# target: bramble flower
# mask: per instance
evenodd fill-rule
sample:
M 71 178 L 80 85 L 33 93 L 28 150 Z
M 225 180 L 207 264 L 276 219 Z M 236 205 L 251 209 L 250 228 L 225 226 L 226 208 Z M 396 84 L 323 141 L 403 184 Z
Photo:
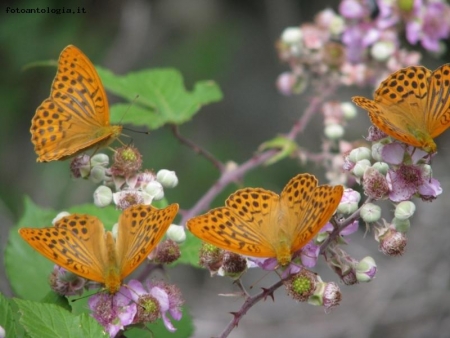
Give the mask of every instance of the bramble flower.
M 363 178 L 363 183 L 364 193 L 371 198 L 375 200 L 385 199 L 389 192 L 389 186 L 386 177 L 376 169 L 373 167 L 369 167 L 365 172 Z
M 199 258 L 199 265 L 207 268 L 210 272 L 211 276 L 215 275 L 222 265 L 223 257 L 226 251 L 208 243 L 203 242 L 200 249 Z
M 301 272 L 292 275 L 286 280 L 283 283 L 289 296 L 298 301 L 303 302 L 307 301 L 313 294 L 316 288 L 318 282 L 316 274 L 306 269 L 302 269 Z
M 178 245 L 175 241 L 169 239 L 163 241 L 159 243 L 155 249 L 149 254 L 148 258 L 155 261 L 157 263 L 165 264 L 169 264 L 177 260 L 181 255 L 180 249 Z
M 116 336 L 119 331 L 124 329 L 124 327 L 131 324 L 137 312 L 137 307 L 135 303 L 131 301 L 133 295 L 127 287 L 122 286 L 119 291 L 114 295 L 106 293 L 98 293 L 89 298 L 88 304 L 94 318 L 103 326 L 105 330 L 112 338 Z
M 90 159 L 91 158 L 87 155 L 83 154 L 83 155 L 76 156 L 71 162 L 70 166 L 70 170 L 74 178 L 86 178 L 89 176 L 91 168 Z
M 308 302 L 310 304 L 318 306 L 324 306 L 326 313 L 334 307 L 338 306 L 340 301 L 342 297 L 340 290 L 337 284 L 333 282 L 326 283 L 321 280 L 319 276 L 317 276 L 318 282 L 316 285 L 316 288 L 313 295 L 309 297 Z
M 222 265 L 219 270 L 218 273 L 219 276 L 228 276 L 234 279 L 239 278 L 247 269 L 247 259 L 244 257 L 235 253 L 230 252 L 226 251 L 223 256 Z
M 119 210 L 124 210 L 133 205 L 140 204 L 150 205 L 153 199 L 150 195 L 145 192 L 138 190 L 125 190 L 113 193 L 113 200 Z
M 386 255 L 391 256 L 399 256 L 403 254 L 407 243 L 407 239 L 405 233 L 398 231 L 392 226 L 388 223 L 384 221 L 384 225 L 375 229 L 375 238 L 379 243 L 379 250 Z
M 175 333 L 176 329 L 172 324 L 167 315 L 169 313 L 173 319 L 178 321 L 182 318 L 181 306 L 183 303 L 179 289 L 175 285 L 170 285 L 160 282 L 156 283 L 146 282 L 145 286 L 140 282 L 136 280 L 132 280 L 128 283 L 128 287 L 132 290 L 130 293 L 133 301 L 137 303 L 137 311 L 132 324 L 153 322 L 162 317 L 164 325 L 168 331 Z
M 443 20 L 443 18 L 450 18 L 450 7 L 449 5 L 438 0 L 433 1 L 419 0 L 415 0 L 412 12 L 407 14 L 409 18 L 406 24 L 406 38 L 411 44 L 415 44 L 420 41 L 421 45 L 426 49 L 432 52 L 439 52 L 441 48 L 440 45 L 440 40 L 447 39 L 450 35 L 450 24 L 449 20 Z
M 82 294 L 86 281 L 85 279 L 76 275 L 57 265 L 54 265 L 53 271 L 49 277 L 49 283 L 52 290 L 61 295 L 67 296 L 80 295 Z
M 117 149 L 114 154 L 114 162 L 110 169 L 112 176 L 119 176 L 128 177 L 137 173 L 141 169 L 142 163 L 142 156 L 138 150 L 138 149 L 132 146 L 124 146 Z

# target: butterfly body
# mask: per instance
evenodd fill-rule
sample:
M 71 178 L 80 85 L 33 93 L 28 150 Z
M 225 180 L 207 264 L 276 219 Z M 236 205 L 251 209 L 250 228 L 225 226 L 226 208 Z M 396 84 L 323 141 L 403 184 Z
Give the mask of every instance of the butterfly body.
M 434 153 L 438 150 L 434 139 L 446 130 L 450 125 L 450 64 L 445 64 L 432 72 L 427 68 L 419 66 L 413 66 L 402 69 L 392 74 L 380 84 L 374 95 L 374 100 L 370 100 L 363 97 L 353 97 L 352 100 L 363 109 L 367 110 L 372 123 L 386 134 L 409 145 L 420 148 L 429 153 Z
M 64 217 L 55 223 L 54 227 L 40 228 L 19 228 L 20 235 L 37 251 L 56 264 L 84 278 L 104 284 L 109 293 L 113 294 L 118 291 L 124 279 L 138 267 L 159 242 L 177 214 L 178 204 L 173 204 L 164 209 L 157 209 L 151 206 L 143 205 L 132 206 L 124 211 L 119 218 L 117 238 L 115 241 L 111 231 L 106 231 L 99 219 L 89 215 L 74 214 Z
M 38 162 L 46 162 L 56 160 L 62 160 L 79 154 L 89 149 L 105 147 L 121 134 L 122 126 L 110 125 L 109 116 L 109 108 L 106 94 L 101 81 L 92 63 L 77 47 L 69 45 L 62 51 L 58 61 L 58 70 L 52 85 L 50 97 L 44 100 L 35 112 L 30 130 Z
M 307 174 L 300 174 L 290 180 L 280 195 L 262 188 L 248 188 L 239 190 L 232 194 L 225 202 L 226 206 L 214 209 L 205 214 L 190 219 L 187 223 L 187 228 L 195 235 L 206 242 L 227 250 L 246 256 L 265 258 L 276 258 L 280 266 L 286 266 L 291 262 L 293 254 L 307 244 L 319 231 L 331 217 L 340 201 L 343 193 L 343 186 L 317 186 L 317 181 L 314 176 Z

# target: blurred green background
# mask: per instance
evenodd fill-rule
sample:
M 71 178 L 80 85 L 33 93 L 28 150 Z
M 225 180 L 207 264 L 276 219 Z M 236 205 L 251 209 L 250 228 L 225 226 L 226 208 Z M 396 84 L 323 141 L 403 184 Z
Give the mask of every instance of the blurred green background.
M 275 81 L 279 73 L 288 69 L 278 61 L 274 45 L 284 28 L 313 20 L 314 14 L 328 6 L 336 8 L 339 1 L 199 0 L 117 1 L 26 1 L 4 2 L 0 8 L 0 58 L 2 73 L 0 80 L 0 100 L 2 104 L 0 132 L 0 248 L 2 253 L 7 240 L 8 230 L 22 214 L 24 196 L 29 196 L 36 204 L 59 211 L 74 205 L 91 202 L 95 186 L 88 181 L 71 179 L 68 168 L 69 162 L 38 163 L 30 139 L 30 122 L 36 108 L 48 95 L 56 69 L 51 67 L 22 68 L 36 61 L 55 60 L 66 45 L 75 44 L 94 62 L 119 74 L 146 68 L 171 67 L 179 69 L 184 76 L 188 89 L 198 80 L 215 80 L 223 90 L 224 101 L 203 107 L 192 121 L 180 127 L 181 133 L 213 153 L 222 161 L 232 160 L 239 163 L 251 157 L 261 143 L 280 133 L 287 132 L 306 107 L 308 97 L 283 97 L 276 90 Z M 435 175 L 442 183 L 444 195 L 432 204 L 420 203 L 406 257 L 393 260 L 380 257 L 373 240 L 358 237 L 351 253 L 359 259 L 372 254 L 380 264 L 379 277 L 370 284 L 342 288 L 344 299 L 341 306 L 331 314 L 325 315 L 321 309 L 288 300 L 280 289 L 275 301 L 257 304 L 233 333 L 231 337 L 273 337 L 277 332 L 292 336 L 300 332 L 307 337 L 397 337 L 399 332 L 406 334 L 405 324 L 409 324 L 411 337 L 450 330 L 450 308 L 448 256 L 450 235 L 444 210 L 448 205 L 448 178 L 449 152 L 448 135 L 438 139 L 439 157 L 434 161 Z M 165 191 L 170 202 L 178 202 L 182 209 L 190 209 L 220 175 L 211 164 L 178 142 L 166 127 L 147 135 L 132 133 L 133 141 L 144 154 L 144 167 L 157 170 L 164 168 L 176 171 L 180 181 L 178 188 Z M 188 267 L 178 267 L 171 278 L 181 286 L 194 317 L 198 337 L 217 335 L 231 318 L 225 313 L 239 309 L 241 300 L 218 298 L 217 293 L 236 291 L 228 280 L 218 278 L 210 279 L 208 273 Z M 289 178 L 304 170 L 297 161 L 285 160 L 274 166 L 257 168 L 244 178 L 242 184 L 280 191 Z M 46 7 L 55 8 L 83 7 L 87 14 L 13 14 L 4 12 L 7 6 L 22 8 Z M 321 117 L 317 116 L 297 142 L 313 151 L 319 151 L 323 128 Z M 355 140 L 365 135 L 369 122 L 366 114 L 360 114 L 347 131 L 347 140 Z M 353 94 L 370 94 L 354 89 L 341 92 L 336 98 L 347 102 Z M 0 273 L 0 291 L 10 296 L 10 288 L 1 268 Z M 237 188 L 239 184 L 228 187 L 215 201 L 215 205 L 221 205 L 226 196 Z M 439 62 L 425 57 L 424 64 L 430 68 L 438 66 Z M 321 168 L 309 167 L 309 171 L 323 179 Z M 336 277 L 323 265 L 323 274 L 334 281 Z M 109 95 L 111 105 L 118 99 Z

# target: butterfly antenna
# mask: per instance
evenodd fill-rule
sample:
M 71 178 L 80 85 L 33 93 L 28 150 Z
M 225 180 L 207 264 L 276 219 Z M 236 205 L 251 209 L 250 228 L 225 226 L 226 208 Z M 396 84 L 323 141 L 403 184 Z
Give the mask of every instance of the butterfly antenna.
M 130 109 L 135 103 L 139 97 L 139 94 L 137 94 L 132 101 L 131 101 L 129 106 L 123 115 L 119 122 L 119 124 L 122 124 L 123 119 L 129 111 Z M 147 134 L 147 135 L 151 133 L 148 131 L 141 131 L 135 130 L 128 128 L 124 127 L 123 130 L 126 130 L 138 133 Z
M 261 277 L 253 283 L 249 287 L 250 290 L 265 278 L 272 272 L 270 271 L 267 272 Z M 274 270 L 277 274 L 281 277 L 278 272 L 277 270 Z
M 72 299 L 69 301 L 73 303 L 75 302 L 92 296 L 102 292 L 105 290 L 103 289 L 101 289 L 95 292 L 90 294 L 86 294 L 77 298 Z

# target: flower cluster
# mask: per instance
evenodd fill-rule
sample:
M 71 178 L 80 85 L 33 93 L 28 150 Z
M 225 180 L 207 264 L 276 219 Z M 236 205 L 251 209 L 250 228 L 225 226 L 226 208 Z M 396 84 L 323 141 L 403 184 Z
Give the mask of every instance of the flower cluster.
M 340 85 L 376 85 L 388 74 L 403 67 L 417 64 L 422 56 L 417 52 L 410 52 L 401 47 L 401 37 L 405 32 L 407 41 L 412 44 L 420 43 L 428 52 L 439 53 L 445 52 L 442 40 L 450 38 L 450 22 L 440 18 L 450 16 L 450 5 L 441 0 L 410 0 L 400 1 L 378 0 L 374 1 L 342 0 L 339 6 L 339 13 L 326 9 L 318 13 L 313 23 L 306 23 L 298 27 L 285 28 L 277 45 L 280 59 L 289 64 L 291 71 L 281 74 L 277 82 L 280 92 L 287 95 L 299 93 L 306 89 L 309 81 L 318 75 L 333 79 Z
M 122 210 L 136 204 L 144 204 L 149 205 L 154 201 L 161 200 L 164 196 L 164 188 L 172 188 L 178 185 L 178 179 L 175 172 L 163 169 L 154 174 L 153 172 L 147 170 L 141 171 L 142 162 L 142 158 L 137 149 L 131 146 L 127 146 L 117 149 L 114 155 L 113 165 L 109 166 L 109 157 L 104 154 L 96 154 L 91 158 L 86 155 L 81 155 L 75 158 L 71 164 L 71 170 L 74 177 L 90 178 L 95 183 L 102 183 L 94 192 L 94 204 L 100 207 L 104 207 L 112 203 Z M 112 189 L 115 189 L 114 194 Z
M 174 319 L 178 321 L 182 316 L 181 307 L 183 303 L 180 290 L 174 285 L 170 285 L 163 282 L 148 282 L 144 285 L 137 280 L 131 280 L 126 287 L 124 285 L 114 296 L 107 293 L 100 293 L 92 296 L 89 300 L 89 307 L 92 312 L 92 316 L 102 325 L 111 337 L 115 337 L 119 332 L 129 325 L 142 326 L 147 323 L 152 323 L 161 318 L 168 331 L 172 332 L 176 331 L 169 318 L 168 313 Z

